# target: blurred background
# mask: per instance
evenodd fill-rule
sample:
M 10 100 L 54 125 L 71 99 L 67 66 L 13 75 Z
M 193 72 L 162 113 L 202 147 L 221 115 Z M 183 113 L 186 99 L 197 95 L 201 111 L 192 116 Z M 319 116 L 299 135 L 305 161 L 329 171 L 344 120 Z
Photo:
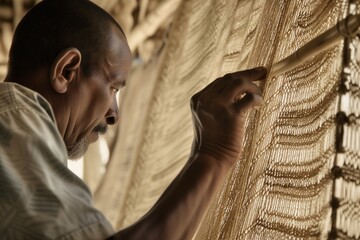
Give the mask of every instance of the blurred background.
M 137 221 L 154 203 L 187 161 L 191 146 L 193 133 L 189 103 L 191 96 L 213 80 L 229 72 L 265 65 L 269 70 L 269 77 L 259 85 L 263 91 L 264 105 L 247 115 L 243 154 L 230 172 L 224 185 L 211 204 L 194 239 L 202 240 L 265 239 L 360 239 L 360 185 L 359 181 L 360 105 L 360 70 L 359 37 L 349 36 L 328 49 L 312 55 L 302 64 L 275 76 L 271 72 L 273 64 L 285 58 L 350 14 L 360 14 L 360 0 L 276 0 L 93 0 L 100 6 L 110 13 L 122 25 L 133 53 L 133 64 L 126 88 L 119 95 L 120 121 L 96 143 L 91 145 L 83 160 L 69 163 L 70 168 L 84 180 L 93 192 L 94 203 L 107 217 L 116 229 L 123 228 Z M 26 11 L 39 1 L 32 0 L 0 0 L 0 80 L 5 77 L 7 57 L 14 29 Z M 339 113 L 344 114 L 349 121 L 339 121 Z
M 139 64 L 148 62 L 154 54 L 158 54 L 167 38 L 167 33 L 171 24 L 174 14 L 181 1 L 177 0 L 164 1 L 158 0 L 105 0 L 94 0 L 93 2 L 106 10 L 119 22 L 127 36 L 128 40 L 135 57 L 134 61 Z M 3 78 L 6 72 L 6 65 L 8 52 L 11 42 L 14 29 L 25 13 L 40 0 L 0 0 L 0 19 L 1 27 L 0 31 L 1 35 L 0 44 L 0 78 Z

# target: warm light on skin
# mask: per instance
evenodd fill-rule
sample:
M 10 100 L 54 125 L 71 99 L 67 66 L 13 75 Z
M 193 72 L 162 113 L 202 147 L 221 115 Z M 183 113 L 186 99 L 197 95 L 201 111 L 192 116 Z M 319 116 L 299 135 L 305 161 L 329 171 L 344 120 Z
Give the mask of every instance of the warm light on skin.
M 88 77 L 82 75 L 74 86 L 73 92 L 69 94 L 69 98 L 76 98 L 72 103 L 76 102 L 78 105 L 72 105 L 71 113 L 71 117 L 66 124 L 68 126 L 65 132 L 64 139 L 68 146 L 79 145 L 83 155 L 86 151 L 89 144 L 98 140 L 99 135 L 106 131 L 96 131 L 99 126 L 102 126 L 101 129 L 106 128 L 107 125 L 111 125 L 117 123 L 119 111 L 117 101 L 117 92 L 126 85 L 126 81 L 131 65 L 132 56 L 125 38 L 119 29 L 113 27 L 110 34 L 108 48 L 98 69 L 94 71 L 92 75 Z M 77 153 L 77 156 L 82 155 Z

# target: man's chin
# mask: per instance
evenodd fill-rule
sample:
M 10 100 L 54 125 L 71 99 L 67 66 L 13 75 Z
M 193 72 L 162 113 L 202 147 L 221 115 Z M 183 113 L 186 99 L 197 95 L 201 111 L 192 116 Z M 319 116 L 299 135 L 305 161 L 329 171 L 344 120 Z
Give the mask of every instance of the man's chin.
M 77 160 L 81 158 L 85 154 L 87 150 L 89 145 L 89 141 L 88 141 L 87 137 L 85 137 L 71 146 L 69 147 L 67 147 L 68 155 L 68 159 L 73 160 Z

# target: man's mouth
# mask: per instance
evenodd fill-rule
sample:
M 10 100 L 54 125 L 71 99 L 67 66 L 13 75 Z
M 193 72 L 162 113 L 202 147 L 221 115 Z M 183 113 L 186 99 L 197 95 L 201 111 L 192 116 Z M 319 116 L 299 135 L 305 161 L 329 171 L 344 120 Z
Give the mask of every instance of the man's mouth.
M 108 128 L 107 124 L 100 124 L 98 125 L 92 130 L 88 136 L 88 139 L 90 143 L 92 143 L 98 140 L 99 136 L 99 135 L 104 134 L 106 133 Z

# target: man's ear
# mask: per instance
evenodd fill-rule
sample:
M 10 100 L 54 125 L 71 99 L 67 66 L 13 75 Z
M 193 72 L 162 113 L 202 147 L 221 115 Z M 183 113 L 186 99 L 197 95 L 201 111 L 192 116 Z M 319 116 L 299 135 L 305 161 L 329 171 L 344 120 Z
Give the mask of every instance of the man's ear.
M 69 83 L 76 78 L 77 73 L 80 68 L 81 58 L 81 54 L 79 50 L 75 48 L 67 48 L 60 53 L 54 61 L 51 69 L 50 76 L 51 85 L 56 92 L 61 93 L 66 93 Z

